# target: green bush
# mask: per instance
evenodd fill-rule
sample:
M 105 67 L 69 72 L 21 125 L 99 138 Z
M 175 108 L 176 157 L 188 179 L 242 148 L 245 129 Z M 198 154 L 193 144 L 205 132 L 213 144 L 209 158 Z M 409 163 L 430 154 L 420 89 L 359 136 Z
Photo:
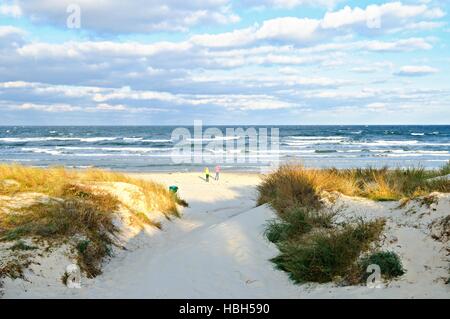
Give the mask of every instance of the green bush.
M 450 174 L 450 161 L 440 170 L 427 170 L 422 167 L 414 167 L 407 169 L 372 168 L 339 170 L 335 169 L 306 169 L 302 166 L 286 165 L 266 176 L 258 187 L 259 194 L 258 204 L 269 204 L 277 213 L 279 219 L 268 222 L 265 236 L 279 247 L 280 254 L 272 260 L 279 269 L 286 271 L 295 282 L 329 282 L 339 278 L 348 283 L 359 283 L 362 277 L 361 267 L 378 263 L 385 278 L 390 278 L 404 274 L 399 257 L 392 253 L 377 253 L 359 262 L 358 258 L 370 249 L 372 244 L 378 240 L 385 222 L 381 220 L 370 222 L 359 221 L 355 224 L 337 225 L 333 223 L 334 215 L 326 212 L 326 208 L 321 199 L 323 192 L 338 192 L 350 196 L 360 196 L 379 201 L 409 199 L 427 196 L 432 192 L 450 192 L 450 179 L 431 179 L 438 176 Z M 425 197 L 425 202 L 433 199 Z
M 368 222 L 360 221 L 355 225 L 348 224 L 336 229 L 323 229 L 318 231 L 314 231 L 298 240 L 290 240 L 278 243 L 281 254 L 272 259 L 279 269 L 288 272 L 292 280 L 297 283 L 312 282 L 316 282 L 323 283 L 333 281 L 335 277 L 341 277 L 350 282 L 354 282 L 356 277 L 357 269 L 355 262 L 360 254 L 368 250 L 371 242 L 378 239 L 384 226 L 384 221 L 378 220 L 379 221 Z
M 326 213 L 317 211 L 310 211 L 301 207 L 295 206 L 287 211 L 282 217 L 284 219 L 270 221 L 267 226 L 265 234 L 269 241 L 276 243 L 290 239 L 292 240 L 310 232 L 314 228 L 331 228 L 334 215 L 330 213 Z
M 79 252 L 79 253 L 84 254 L 87 249 L 90 243 L 90 241 L 88 240 L 83 240 L 79 242 L 78 242 L 76 247 Z
M 359 264 L 362 272 L 364 274 L 363 278 L 366 279 L 369 274 L 366 273 L 366 270 L 369 265 L 374 264 L 378 265 L 380 267 L 382 278 L 390 279 L 401 276 L 405 273 L 403 266 L 399 257 L 396 253 L 389 251 L 379 252 L 374 253 L 369 256 L 362 259 Z

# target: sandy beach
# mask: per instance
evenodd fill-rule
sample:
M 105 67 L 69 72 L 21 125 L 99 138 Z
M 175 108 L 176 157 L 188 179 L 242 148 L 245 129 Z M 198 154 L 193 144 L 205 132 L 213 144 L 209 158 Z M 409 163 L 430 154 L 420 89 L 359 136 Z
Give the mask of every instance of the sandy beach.
M 264 315 L 274 317 L 290 303 L 296 313 L 305 313 L 298 299 L 450 299 L 450 29 L 450 0 L 364 0 L 266 0 L 140 1 L 0 0 L 0 271 L 0 299 L 158 299 L 144 311 L 153 315 L 159 306 L 165 315 L 177 314 L 198 317 Z M 201 299 L 230 299 L 233 312 L 201 304 Z M 337 311 L 337 307 L 319 307 L 314 303 L 311 309 Z M 116 303 L 110 310 L 131 310 Z M 356 311 L 343 304 L 345 316 Z M 268 309 L 254 309 L 249 300 Z
M 448 271 L 447 243 L 432 240 L 430 226 L 437 218 L 448 215 L 450 204 L 450 195 L 438 194 L 439 202 L 430 209 L 425 208 L 414 202 L 399 210 L 397 202 L 374 202 L 370 200 L 340 196 L 335 205 L 341 207 L 343 215 L 370 218 L 385 216 L 388 220 L 383 247 L 395 251 L 401 256 L 407 270 L 406 275 L 385 285 L 379 289 L 371 289 L 365 286 L 338 287 L 334 284 L 317 284 L 295 285 L 284 272 L 275 269 L 270 259 L 277 255 L 277 247 L 268 241 L 263 234 L 267 221 L 276 217 L 272 209 L 265 205 L 256 208 L 256 186 L 261 180 L 261 175 L 255 174 L 225 172 L 221 175 L 219 181 L 211 180 L 208 184 L 200 173 L 161 173 L 133 174 L 138 178 L 155 180 L 167 186 L 178 185 L 180 196 L 189 203 L 189 207 L 183 208 L 179 219 L 165 220 L 161 231 L 154 228 L 144 229 L 126 237 L 126 250 L 117 250 L 112 258 L 104 265 L 103 274 L 93 279 L 82 278 L 80 289 L 69 289 L 61 283 L 60 277 L 69 261 L 61 252 L 56 251 L 51 256 L 39 259 L 39 264 L 32 265 L 25 273 L 27 280 L 4 280 L 4 298 L 209 298 L 419 298 L 449 298 L 450 288 L 442 282 Z M 411 214 L 412 207 L 417 210 L 417 214 Z

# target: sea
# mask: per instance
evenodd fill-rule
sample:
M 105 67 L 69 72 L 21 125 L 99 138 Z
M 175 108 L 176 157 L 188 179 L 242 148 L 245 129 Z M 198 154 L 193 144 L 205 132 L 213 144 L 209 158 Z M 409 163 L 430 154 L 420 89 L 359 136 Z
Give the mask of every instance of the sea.
M 85 168 L 94 167 L 122 171 L 138 172 L 157 171 L 199 171 L 205 166 L 221 164 L 223 170 L 242 171 L 259 171 L 263 167 L 272 165 L 274 159 L 279 163 L 294 163 L 317 168 L 333 167 L 338 168 L 373 167 L 423 167 L 427 169 L 439 168 L 450 160 L 450 125 L 443 126 L 246 126 L 242 127 L 230 126 L 213 127 L 224 133 L 198 139 L 194 136 L 194 126 L 19 126 L 0 126 L 0 163 L 18 163 L 38 167 L 61 166 L 72 168 Z M 192 150 L 196 153 L 194 143 L 200 143 L 202 154 L 217 156 L 207 161 L 191 160 L 180 161 L 178 154 L 179 141 L 173 139 L 173 131 L 181 128 L 191 133 L 193 137 L 184 141 L 192 142 Z M 228 129 L 254 129 L 259 135 L 268 130 L 268 146 L 255 149 L 248 147 L 250 139 L 240 136 L 226 135 Z M 233 146 L 222 150 L 210 147 L 211 142 L 230 141 L 237 143 Z M 221 160 L 217 155 L 228 155 L 240 153 L 240 160 Z M 212 127 L 204 126 L 202 132 Z M 270 133 L 277 129 L 278 135 Z

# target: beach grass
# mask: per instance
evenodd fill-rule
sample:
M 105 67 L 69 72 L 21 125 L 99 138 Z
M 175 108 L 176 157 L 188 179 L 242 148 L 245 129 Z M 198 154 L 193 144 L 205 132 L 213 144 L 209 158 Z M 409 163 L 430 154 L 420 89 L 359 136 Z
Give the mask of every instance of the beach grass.
M 358 283 L 360 280 L 360 271 L 355 262 L 360 255 L 369 250 L 371 243 L 375 241 L 379 238 L 384 226 L 384 222 L 380 220 L 369 222 L 361 221 L 354 224 L 347 224 L 327 229 L 312 228 L 312 231 L 297 237 L 293 236 L 282 242 L 277 243 L 281 253 L 272 260 L 279 269 L 288 272 L 291 279 L 297 283 L 313 282 L 324 283 L 333 281 L 337 281 L 349 283 Z
M 440 173 L 441 176 L 449 175 L 450 173 L 450 161 L 448 162 L 441 168 Z
M 50 196 L 59 198 L 63 197 L 68 184 L 87 184 L 99 182 L 121 182 L 131 184 L 140 188 L 145 196 L 147 208 L 150 211 L 158 210 L 168 216 L 180 216 L 176 204 L 183 201 L 175 196 L 159 183 L 130 177 L 124 174 L 97 169 L 90 169 L 83 171 L 69 170 L 62 167 L 56 167 L 47 169 L 30 167 L 16 164 L 10 165 L 4 164 L 0 166 L 0 182 L 0 195 L 4 195 L 11 196 L 18 193 L 29 192 L 41 193 Z M 5 183 L 5 181 L 11 181 L 11 183 Z
M 390 278 L 402 275 L 404 271 L 398 256 L 390 252 L 374 252 L 363 260 L 357 261 L 361 256 L 373 249 L 383 230 L 385 221 L 381 219 L 370 221 L 359 220 L 336 223 L 334 213 L 326 209 L 321 199 L 324 192 L 337 192 L 350 196 L 358 196 L 377 201 L 396 201 L 402 199 L 410 199 L 422 196 L 427 203 L 431 192 L 450 192 L 450 181 L 446 178 L 435 178 L 448 174 L 449 162 L 441 170 L 426 170 L 422 168 L 397 169 L 375 168 L 338 170 L 334 169 L 309 169 L 296 165 L 284 165 L 274 172 L 264 177 L 258 188 L 259 193 L 258 204 L 269 204 L 277 211 L 278 218 L 268 223 L 265 234 L 268 240 L 276 244 L 281 252 L 272 260 L 278 268 L 287 272 L 296 283 L 313 282 L 323 283 L 337 280 L 350 284 L 361 282 L 365 277 L 365 267 L 368 262 L 378 261 L 382 264 L 384 272 Z
M 12 197 L 19 194 L 38 193 L 49 196 L 48 200 L 35 202 L 31 205 L 13 209 L 1 209 L 4 205 L 0 203 L 0 241 L 18 241 L 26 237 L 44 239 L 48 242 L 62 242 L 69 238 L 77 238 L 78 263 L 88 277 L 94 277 L 101 273 L 101 261 L 111 253 L 111 247 L 114 243 L 114 236 L 119 232 L 113 221 L 114 215 L 118 210 L 121 204 L 117 197 L 110 193 L 94 187 L 95 183 L 113 182 L 122 182 L 137 186 L 145 196 L 145 203 L 149 211 L 157 210 L 169 217 L 179 215 L 176 204 L 181 200 L 158 183 L 131 178 L 122 174 L 93 169 L 85 171 L 77 171 L 60 168 L 52 168 L 46 169 L 29 167 L 18 165 L 0 165 L 0 195 Z M 136 219 L 148 224 L 153 224 L 144 213 L 135 212 Z
M 335 191 L 350 196 L 359 196 L 378 201 L 394 201 L 406 198 L 413 198 L 427 195 L 434 191 L 441 192 L 450 192 L 450 179 L 436 179 L 436 177 L 446 175 L 450 169 L 450 163 L 447 163 L 441 170 L 427 170 L 423 168 L 394 169 L 384 168 L 379 169 L 371 168 L 346 169 L 342 170 L 334 169 L 308 169 L 299 165 L 286 165 L 281 167 L 275 172 L 266 176 L 263 181 L 258 187 L 259 193 L 258 204 L 270 203 L 282 215 L 285 209 L 297 203 L 301 206 L 316 209 L 320 208 L 320 193 L 324 191 L 331 192 Z

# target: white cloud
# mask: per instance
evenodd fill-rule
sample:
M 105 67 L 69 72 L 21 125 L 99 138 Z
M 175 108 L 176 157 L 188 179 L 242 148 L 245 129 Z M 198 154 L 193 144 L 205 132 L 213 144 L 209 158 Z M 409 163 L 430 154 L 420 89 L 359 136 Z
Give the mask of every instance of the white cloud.
M 21 8 L 17 5 L 13 5 L 3 4 L 5 5 L 0 5 L 0 15 L 11 16 L 15 18 L 22 16 L 22 12 Z
M 375 103 L 371 103 L 367 105 L 367 108 L 374 111 L 382 111 L 386 109 L 386 103 L 383 103 L 377 102 Z
M 399 76 L 405 76 L 409 77 L 420 76 L 424 76 L 433 74 L 439 72 L 439 70 L 435 68 L 428 66 L 404 66 L 398 72 L 394 73 Z
M 72 112 L 81 110 L 81 108 L 67 104 L 42 104 L 28 103 L 24 103 L 24 104 L 13 106 L 11 106 L 11 108 L 19 110 L 35 110 L 45 112 Z
M 215 48 L 241 46 L 247 45 L 255 40 L 255 37 L 254 37 L 256 29 L 253 27 L 250 28 L 240 29 L 230 32 L 223 33 L 217 34 L 208 34 L 198 35 L 191 37 L 190 42 L 197 45 L 206 47 Z
M 440 8 L 433 8 L 429 10 L 427 10 L 427 12 L 425 14 L 426 17 L 430 19 L 435 19 L 442 18 L 446 16 L 446 13 Z
M 31 88 L 36 86 L 36 84 L 23 81 L 12 81 L 8 82 L 0 82 L 0 88 L 7 88 L 5 89 L 12 88 Z
M 419 21 L 421 22 L 407 24 L 405 27 L 406 29 L 413 30 L 430 30 L 443 27 L 447 25 L 447 23 L 445 22 L 437 22 L 423 21 Z
M 38 42 L 25 45 L 18 49 L 18 54 L 26 56 L 31 56 L 37 58 L 42 57 L 46 58 L 50 57 L 65 58 L 79 58 L 93 54 L 100 54 L 111 57 L 118 56 L 126 56 L 130 57 L 137 56 L 150 56 L 161 53 L 167 52 L 171 53 L 190 50 L 191 44 L 184 42 L 160 42 L 153 44 L 144 44 L 136 42 L 125 42 L 99 41 L 95 42 L 91 41 L 81 41 L 79 42 L 67 42 L 59 44 Z
M 400 19 L 405 19 L 412 18 L 424 15 L 428 18 L 430 11 L 426 5 L 405 5 L 400 2 L 393 2 L 380 5 L 370 5 L 363 9 L 358 7 L 352 8 L 348 6 L 338 11 L 326 13 L 321 22 L 321 27 L 324 29 L 336 29 L 348 26 L 364 26 L 370 29 L 373 28 L 377 28 L 392 27 L 393 24 Z M 374 25 L 372 27 L 369 23 L 373 23 L 373 20 L 379 20 L 379 26 Z
M 303 18 L 302 19 L 293 17 L 285 17 L 283 18 L 277 18 L 265 21 L 261 27 L 256 32 L 256 38 L 262 40 L 278 40 L 297 43 L 307 43 L 312 40 L 316 40 L 317 32 L 319 31 L 320 21 L 315 19 Z
M 115 111 L 124 111 L 128 109 L 127 107 L 122 104 L 112 105 L 105 103 L 101 103 L 96 106 L 97 111 L 98 110 Z
M 400 80 L 391 76 L 422 76 L 438 72 L 436 68 L 420 66 L 398 67 L 388 60 L 405 63 L 439 65 L 443 73 L 446 68 L 440 55 L 445 43 L 437 32 L 432 36 L 420 30 L 432 30 L 445 24 L 438 18 L 444 14 L 432 6 L 434 2 L 418 5 L 407 5 L 395 2 L 362 8 L 348 8 L 330 11 L 321 18 L 276 17 L 254 24 L 254 20 L 243 23 L 244 27 L 233 30 L 229 25 L 226 33 L 196 34 L 194 28 L 191 33 L 169 38 L 178 40 L 166 41 L 164 33 L 147 37 L 140 35 L 127 35 L 114 38 L 108 34 L 88 33 L 87 37 L 77 34 L 82 40 L 65 42 L 54 40 L 46 42 L 33 31 L 26 38 L 22 29 L 11 26 L 0 26 L 0 79 L 0 108 L 13 110 L 51 112 L 98 112 L 103 116 L 121 114 L 155 112 L 179 112 L 183 117 L 223 114 L 256 110 L 275 114 L 278 109 L 287 114 L 306 107 L 314 111 L 344 108 L 359 108 L 370 114 L 384 105 L 389 111 L 400 105 L 423 105 L 425 101 L 441 102 L 450 99 L 449 92 L 413 90 L 415 86 L 427 84 L 426 79 L 407 78 Z M 190 10 L 196 14 L 184 16 L 181 23 L 175 18 L 173 26 L 163 25 L 171 22 L 163 16 L 159 17 L 160 29 L 185 28 L 196 25 L 204 26 L 215 10 L 227 17 L 234 13 L 227 0 L 207 0 L 205 3 L 195 0 L 188 4 L 180 4 L 176 10 Z M 142 19 L 146 12 L 138 12 L 136 17 L 127 17 L 131 4 L 115 1 L 103 1 L 104 6 L 121 5 L 124 12 L 123 20 L 132 24 Z M 372 29 L 366 26 L 374 11 L 376 7 L 382 17 L 380 29 Z M 110 21 L 97 21 L 92 30 L 112 32 L 116 30 L 102 24 Z M 48 1 L 36 4 L 42 8 L 37 11 L 37 19 L 45 18 L 40 10 L 51 12 L 54 8 L 43 8 Z M 302 1 L 278 1 L 282 7 L 296 6 Z M 96 13 L 101 18 L 99 3 L 87 3 Z M 135 24 L 133 30 L 121 29 L 120 33 L 146 29 Z M 169 9 L 179 2 L 172 0 L 166 3 Z M 446 83 L 432 83 L 433 87 L 444 88 Z M 226 23 L 217 15 L 214 20 L 219 23 Z M 354 73 L 375 73 L 359 77 Z M 31 12 L 24 9 L 24 20 Z M 149 24 L 157 21 L 149 18 Z M 122 28 L 120 23 L 113 28 Z M 198 30 L 211 30 L 203 27 Z M 400 88 L 392 89 L 397 84 Z
M 0 37 L 5 37 L 14 35 L 18 36 L 17 35 L 21 36 L 25 34 L 25 32 L 21 29 L 17 27 L 6 25 L 0 25 Z
M 361 46 L 370 51 L 386 52 L 404 52 L 418 50 L 428 50 L 432 49 L 432 45 L 429 42 L 422 38 L 411 38 L 407 39 L 403 39 L 401 40 L 388 42 L 384 41 L 367 41 Z
M 440 26 L 443 22 L 423 21 L 416 21 L 415 18 L 434 19 L 439 17 L 438 11 L 442 13 L 442 9 L 429 9 L 427 5 L 405 5 L 400 2 L 393 2 L 380 5 L 370 5 L 363 9 L 358 7 L 354 8 L 347 6 L 340 10 L 327 12 L 322 19 L 301 18 L 293 17 L 283 17 L 266 20 L 259 26 L 243 29 L 239 29 L 232 32 L 212 35 L 199 35 L 194 37 L 194 43 L 212 47 L 234 47 L 247 45 L 251 43 L 267 41 L 289 43 L 301 46 L 310 45 L 323 39 L 327 39 L 341 35 L 348 35 L 354 33 L 376 33 L 396 32 L 407 29 L 434 28 Z M 374 20 L 379 20 L 379 25 L 374 22 Z
M 55 85 L 17 81 L 18 82 L 6 82 L 0 83 L 0 95 L 7 93 L 11 90 L 21 95 L 28 94 L 29 96 L 34 94 L 46 100 L 53 100 L 64 96 L 64 101 L 73 101 L 73 103 L 51 103 L 53 104 L 27 103 L 20 104 L 10 103 L 10 108 L 18 110 L 36 110 L 46 112 L 66 112 L 80 111 L 91 112 L 96 110 L 105 111 L 126 111 L 135 112 L 151 110 L 158 110 L 155 108 L 132 106 L 141 101 L 157 105 L 160 104 L 165 105 L 170 108 L 172 106 L 200 106 L 207 105 L 232 109 L 253 110 L 289 108 L 294 106 L 293 104 L 268 94 L 174 94 L 167 92 L 156 91 L 134 90 L 128 87 L 116 88 L 82 87 L 75 86 Z M 122 103 L 110 103 L 113 101 L 119 101 Z M 93 104 L 97 105 L 94 107 L 90 106 Z
M 373 67 L 370 67 L 365 66 L 361 67 L 355 67 L 350 70 L 357 73 L 374 73 L 378 71 L 378 69 Z
M 200 24 L 225 24 L 239 22 L 239 17 L 231 9 L 229 0 L 192 0 L 188 1 L 174 0 L 169 1 L 159 0 L 137 0 L 133 1 L 111 0 L 96 1 L 86 0 L 61 0 L 57 1 L 51 0 L 17 0 L 23 15 L 30 17 L 34 22 L 43 23 L 50 23 L 61 28 L 66 28 L 66 20 L 68 16 L 66 10 L 69 4 L 75 3 L 81 7 L 81 28 L 100 32 L 115 33 L 165 31 L 184 31 L 193 26 Z
M 248 6 L 257 7 L 265 7 L 288 8 L 292 8 L 300 6 L 308 6 L 323 7 L 330 8 L 334 7 L 338 3 L 343 0 L 242 0 L 243 4 Z

